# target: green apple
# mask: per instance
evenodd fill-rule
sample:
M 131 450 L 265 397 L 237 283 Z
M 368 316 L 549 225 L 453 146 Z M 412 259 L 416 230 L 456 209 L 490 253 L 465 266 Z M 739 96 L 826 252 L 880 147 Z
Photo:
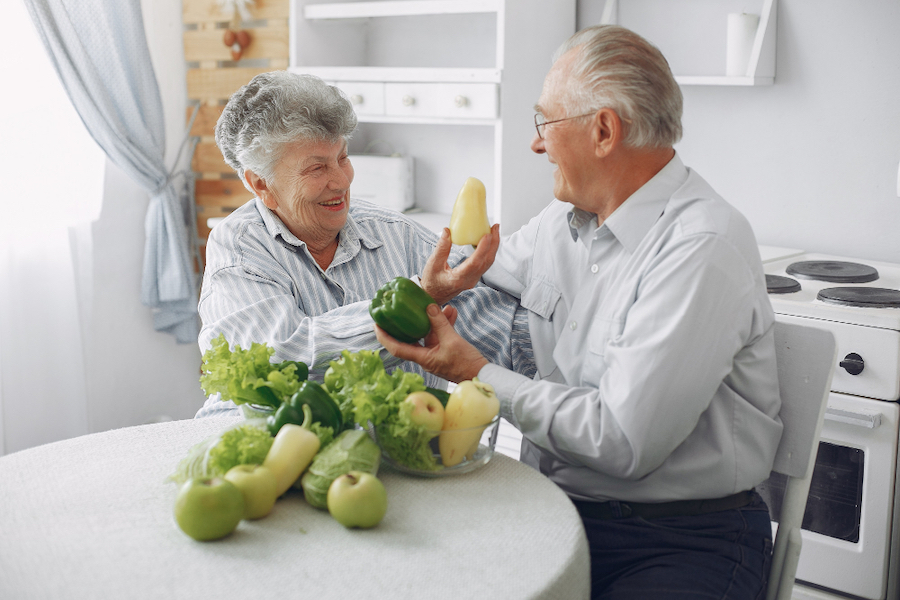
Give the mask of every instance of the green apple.
M 328 511 L 334 519 L 346 527 L 370 528 L 376 526 L 383 518 L 387 509 L 387 495 L 383 484 L 376 476 L 370 473 L 361 471 L 351 471 L 336 478 L 329 487 L 326 498 Z
M 404 402 L 411 405 L 410 420 L 414 423 L 421 426 L 437 435 L 442 429 L 444 417 L 444 408 L 438 398 L 426 391 L 418 391 L 410 394 L 405 398 Z
M 271 511 L 278 497 L 277 490 L 277 480 L 273 472 L 263 465 L 247 464 L 233 467 L 224 475 L 225 479 L 231 482 L 242 492 L 244 500 L 244 519 L 257 519 L 267 516 Z
M 232 483 L 221 477 L 190 479 L 181 486 L 176 498 L 174 512 L 177 523 L 184 533 L 196 540 L 203 541 L 219 539 L 233 532 L 243 517 L 244 509 L 244 498 L 240 490 Z

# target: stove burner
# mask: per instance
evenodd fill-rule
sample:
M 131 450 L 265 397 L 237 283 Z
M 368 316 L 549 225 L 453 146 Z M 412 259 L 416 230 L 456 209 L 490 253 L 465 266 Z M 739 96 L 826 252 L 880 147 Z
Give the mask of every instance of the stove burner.
M 874 281 L 879 278 L 878 271 L 874 268 L 863 264 L 839 261 L 817 260 L 815 261 L 803 261 L 790 264 L 786 269 L 786 273 L 802 279 L 809 279 L 837 283 L 862 283 Z
M 771 294 L 783 294 L 796 292 L 801 290 L 801 286 L 799 282 L 794 279 L 788 277 L 776 275 L 766 274 L 765 276 L 767 288 L 767 292 Z
M 846 306 L 870 308 L 900 308 L 900 290 L 859 286 L 861 287 L 838 287 L 822 289 L 817 295 L 817 299 L 830 304 Z

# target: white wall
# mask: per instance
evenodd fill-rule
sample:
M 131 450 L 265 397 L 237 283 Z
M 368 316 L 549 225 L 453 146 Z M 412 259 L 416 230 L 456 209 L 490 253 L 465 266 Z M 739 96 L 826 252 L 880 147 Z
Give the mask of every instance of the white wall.
M 900 198 L 896 197 L 900 150 L 900 3 L 895 0 L 868 0 L 850 3 L 837 0 L 778 0 L 777 15 L 777 57 L 775 85 L 757 87 L 684 86 L 684 138 L 677 148 L 686 164 L 694 168 L 749 218 L 761 243 L 851 257 L 900 263 Z M 739 0 L 619 0 L 621 24 L 644 34 L 673 7 L 694 11 L 707 8 L 712 19 L 724 4 L 742 11 L 749 1 Z M 694 26 L 670 27 L 672 38 L 652 39 L 669 58 L 677 74 L 711 74 L 678 72 L 692 67 L 683 55 L 693 46 L 698 55 L 694 68 L 702 68 L 710 53 L 701 44 L 702 39 L 724 41 L 725 21 L 712 23 L 696 22 Z M 579 0 L 578 28 L 600 22 L 604 0 Z M 724 48 L 712 48 L 724 70 Z M 751 0 L 748 5 L 758 13 L 763 0 Z

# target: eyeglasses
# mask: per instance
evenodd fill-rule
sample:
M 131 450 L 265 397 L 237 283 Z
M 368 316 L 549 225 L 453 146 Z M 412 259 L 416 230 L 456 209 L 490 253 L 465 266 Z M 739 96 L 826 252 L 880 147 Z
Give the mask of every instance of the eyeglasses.
M 535 127 L 538 135 L 540 139 L 543 139 L 543 127 L 550 124 L 594 115 L 596 111 L 588 113 L 570 117 L 548 121 L 544 121 L 544 116 L 540 113 L 535 113 L 534 117 Z M 623 122 L 631 124 L 632 120 L 622 117 L 620 117 Z
M 544 116 L 540 113 L 535 113 L 534 118 L 535 127 L 539 138 L 543 140 L 543 127 L 550 124 L 594 115 L 596 111 L 592 111 L 592 112 L 580 115 L 563 118 L 549 121 L 544 121 Z

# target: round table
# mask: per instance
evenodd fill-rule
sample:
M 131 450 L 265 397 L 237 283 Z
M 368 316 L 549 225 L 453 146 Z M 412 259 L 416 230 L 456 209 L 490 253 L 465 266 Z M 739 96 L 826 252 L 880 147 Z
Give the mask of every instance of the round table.
M 196 542 L 180 531 L 172 515 L 177 486 L 165 480 L 192 445 L 236 422 L 234 418 L 220 417 L 137 426 L 73 438 L 0 457 L 0 598 L 190 598 L 249 598 L 372 599 L 551 598 L 570 600 L 589 597 L 589 551 L 580 518 L 565 493 L 535 470 L 500 453 L 474 473 L 438 479 L 414 478 L 382 467 L 378 474 L 388 493 L 389 509 L 383 521 L 372 530 L 346 529 L 321 510 L 310 507 L 298 490 L 281 497 L 270 515 L 258 521 L 242 521 L 233 535 L 214 542 Z

